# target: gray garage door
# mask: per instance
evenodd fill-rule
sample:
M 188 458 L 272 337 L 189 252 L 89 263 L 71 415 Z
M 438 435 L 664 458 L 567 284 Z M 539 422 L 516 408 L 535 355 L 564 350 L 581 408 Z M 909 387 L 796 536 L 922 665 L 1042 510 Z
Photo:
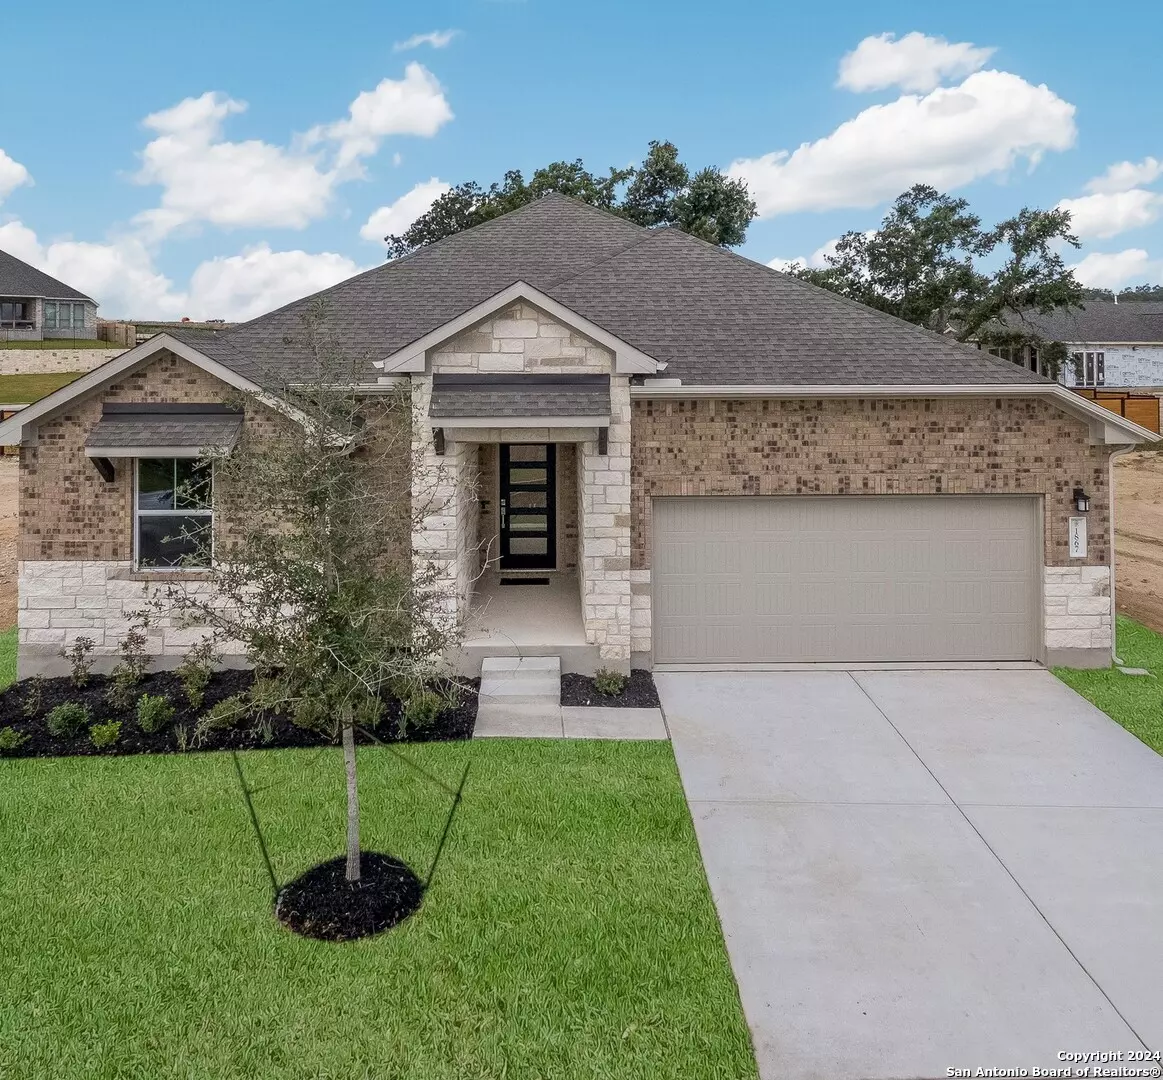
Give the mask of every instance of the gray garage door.
M 1036 499 L 1015 497 L 710 497 L 656 498 L 653 503 L 653 638 L 655 663 L 729 663 L 969 660 L 1026 660 L 1034 657 L 1038 566 Z

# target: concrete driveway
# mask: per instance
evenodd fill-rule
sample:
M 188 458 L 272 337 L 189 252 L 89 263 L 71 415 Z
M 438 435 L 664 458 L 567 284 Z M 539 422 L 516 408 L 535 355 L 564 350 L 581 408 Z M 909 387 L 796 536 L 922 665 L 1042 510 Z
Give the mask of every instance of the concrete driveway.
M 1063 1068 L 1060 1052 L 1163 1049 L 1163 759 L 1043 670 L 732 673 L 660 673 L 655 677 L 764 1080 L 946 1077 L 948 1068 Z

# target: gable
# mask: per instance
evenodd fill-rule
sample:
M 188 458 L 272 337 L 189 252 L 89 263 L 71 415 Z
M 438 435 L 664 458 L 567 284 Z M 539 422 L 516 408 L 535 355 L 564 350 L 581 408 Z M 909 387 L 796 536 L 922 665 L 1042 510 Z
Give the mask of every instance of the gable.
M 537 373 L 541 374 L 582 373 L 609 374 L 615 365 L 612 351 L 526 301 L 518 301 L 473 326 L 460 332 L 430 352 L 429 356 L 432 373 Z

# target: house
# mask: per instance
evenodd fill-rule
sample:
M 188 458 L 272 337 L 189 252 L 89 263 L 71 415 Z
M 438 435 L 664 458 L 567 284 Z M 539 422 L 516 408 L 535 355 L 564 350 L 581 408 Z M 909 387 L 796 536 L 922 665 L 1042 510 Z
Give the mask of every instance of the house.
M 93 299 L 0 249 L 0 340 L 24 340 L 97 338 L 97 303 Z
M 469 630 L 455 664 L 471 674 L 487 655 L 558 655 L 564 671 L 633 666 L 1006 660 L 1105 667 L 1112 651 L 1112 456 L 1155 436 L 1048 379 L 668 228 L 649 230 L 562 196 L 551 196 L 325 290 L 330 332 L 350 357 L 364 357 L 367 393 L 404 381 L 411 391 L 422 463 L 409 478 L 415 494 L 438 476 L 448 500 L 413 539 L 417 557 L 435 561 Z M 184 512 L 211 536 L 229 524 L 215 518 L 212 496 L 182 511 L 166 500 L 207 445 L 228 445 L 255 416 L 232 413 L 222 403 L 233 387 L 258 391 L 303 369 L 302 300 L 223 333 L 161 333 L 0 424 L 0 442 L 21 444 L 19 666 L 22 673 L 61 669 L 57 651 L 81 633 L 94 638 L 107 663 L 142 592 L 168 573 L 162 536 Z M 159 665 L 177 662 L 197 631 L 163 624 L 150 630 Z
M 1121 388 L 1150 387 L 1163 388 L 1163 304 L 1147 301 L 1118 303 L 1111 301 L 1086 300 L 1082 307 L 1057 310 L 1048 314 L 1029 312 L 1022 315 L 1023 323 L 1044 340 L 1064 343 L 1069 358 L 1058 376 L 1064 385 L 1075 387 L 1106 387 Z M 1029 361 L 1032 352 L 1036 363 L 1037 350 L 1028 346 L 1012 350 L 992 349 L 993 353 L 1020 363 Z

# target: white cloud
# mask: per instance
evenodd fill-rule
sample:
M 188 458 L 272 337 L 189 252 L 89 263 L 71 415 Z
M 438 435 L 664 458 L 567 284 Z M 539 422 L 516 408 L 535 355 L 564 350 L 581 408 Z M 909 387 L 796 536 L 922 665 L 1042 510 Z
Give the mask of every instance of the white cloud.
M 1125 161 L 1111 165 L 1103 175 L 1088 182 L 1085 188 L 1090 192 L 1104 194 L 1124 192 L 1144 184 L 1149 184 L 1163 175 L 1163 162 L 1148 156 L 1142 162 L 1136 163 Z
M 440 49 L 449 45 L 453 39 L 460 35 L 460 31 L 456 29 L 447 29 L 415 34 L 405 40 L 394 43 L 393 52 L 405 51 L 417 48 L 423 45 L 428 45 L 435 49 Z
M 418 62 L 407 64 L 403 80 L 383 79 L 374 89 L 360 93 L 352 103 L 346 119 L 312 129 L 306 140 L 309 145 L 324 139 L 338 142 L 336 163 L 339 170 L 357 166 L 360 158 L 374 154 L 385 137 L 399 135 L 433 136 L 453 115 L 437 78 Z
M 940 37 L 931 37 L 914 31 L 898 39 L 891 32 L 867 37 L 841 59 L 837 86 L 859 92 L 864 92 L 895 86 L 907 91 L 929 92 L 947 78 L 961 78 L 981 69 L 994 53 L 994 48 L 977 47 L 968 42 L 951 43 Z
M 1130 248 L 1120 252 L 1108 253 L 1094 252 L 1087 255 L 1071 268 L 1082 285 L 1091 287 L 1117 289 L 1125 285 L 1140 282 L 1157 277 L 1163 270 L 1163 262 L 1151 259 L 1146 250 L 1139 248 Z
M 238 255 L 214 258 L 199 265 L 192 275 L 186 301 L 187 312 L 193 319 L 224 318 L 230 321 L 250 319 L 342 281 L 366 268 L 339 254 L 327 252 L 312 254 L 301 250 L 273 251 L 265 242 L 246 249 Z
M 1071 212 L 1072 229 L 1081 239 L 1108 238 L 1129 230 L 1146 226 L 1155 222 L 1163 211 L 1163 195 L 1147 190 L 1136 188 L 1130 190 L 1108 193 L 1099 193 L 1059 201 L 1058 208 Z
M 0 204 L 16 187 L 32 184 L 32 178 L 25 166 L 11 158 L 4 150 L 0 148 Z
M 778 257 L 768 261 L 767 265 L 777 270 L 786 271 L 795 263 L 810 269 L 826 269 L 829 265 L 828 258 L 835 255 L 840 238 L 838 237 L 830 240 L 816 250 L 809 256 L 790 259 Z M 875 235 L 876 230 L 868 230 L 863 234 L 869 238 Z
M 957 87 L 938 89 L 924 96 L 906 95 L 891 103 L 867 108 L 825 137 L 791 151 L 781 150 L 755 158 L 734 160 L 727 173 L 746 182 L 763 218 L 800 211 L 873 206 L 920 182 L 948 191 L 990 174 L 1008 171 L 1022 158 L 1034 165 L 1047 150 L 1066 150 L 1075 142 L 1074 107 L 1043 85 L 1034 86 L 1018 76 L 1000 71 L 982 71 L 969 76 Z
M 107 318 L 223 318 L 231 321 L 248 319 L 343 280 L 364 269 L 345 256 L 328 252 L 313 254 L 301 250 L 272 251 L 266 243 L 247 248 L 241 254 L 204 261 L 195 269 L 186 288 L 180 289 L 155 267 L 150 249 L 136 236 L 122 236 L 103 243 L 81 242 L 69 239 L 40 243 L 34 231 L 16 220 L 0 226 L 0 247 L 92 296 L 100 305 L 100 314 Z
M 337 179 L 335 172 L 321 170 L 318 155 L 291 150 L 258 140 L 232 142 L 221 139 L 225 119 L 245 110 L 246 104 L 209 91 L 199 97 L 185 99 L 173 107 L 147 116 L 143 124 L 158 133 L 141 152 L 142 166 L 134 179 L 141 184 L 159 184 L 164 189 L 159 207 L 139 213 L 133 220 L 152 238 L 159 238 L 182 226 L 203 221 L 223 228 L 268 226 L 301 228 L 327 211 Z
M 417 184 L 393 203 L 380 207 L 372 213 L 360 230 L 361 238 L 374 242 L 382 242 L 385 236 L 402 233 L 414 221 L 431 207 L 434 201 L 450 189 L 450 185 L 435 177 Z
M 133 219 L 148 240 L 157 240 L 184 226 L 207 223 L 224 228 L 263 227 L 303 228 L 328 212 L 338 184 L 363 175 L 361 159 L 377 152 L 384 137 L 404 134 L 432 136 L 453 116 L 437 79 L 420 64 L 411 63 L 401 80 L 383 79 L 374 90 L 361 92 L 350 105 L 348 118 L 316 127 L 286 147 L 258 140 L 233 142 L 223 138 L 225 120 L 246 110 L 247 105 L 218 92 L 208 92 L 146 117 L 144 124 L 156 134 L 141 153 L 142 165 L 134 179 L 139 183 L 162 186 L 160 205 L 139 214 Z

